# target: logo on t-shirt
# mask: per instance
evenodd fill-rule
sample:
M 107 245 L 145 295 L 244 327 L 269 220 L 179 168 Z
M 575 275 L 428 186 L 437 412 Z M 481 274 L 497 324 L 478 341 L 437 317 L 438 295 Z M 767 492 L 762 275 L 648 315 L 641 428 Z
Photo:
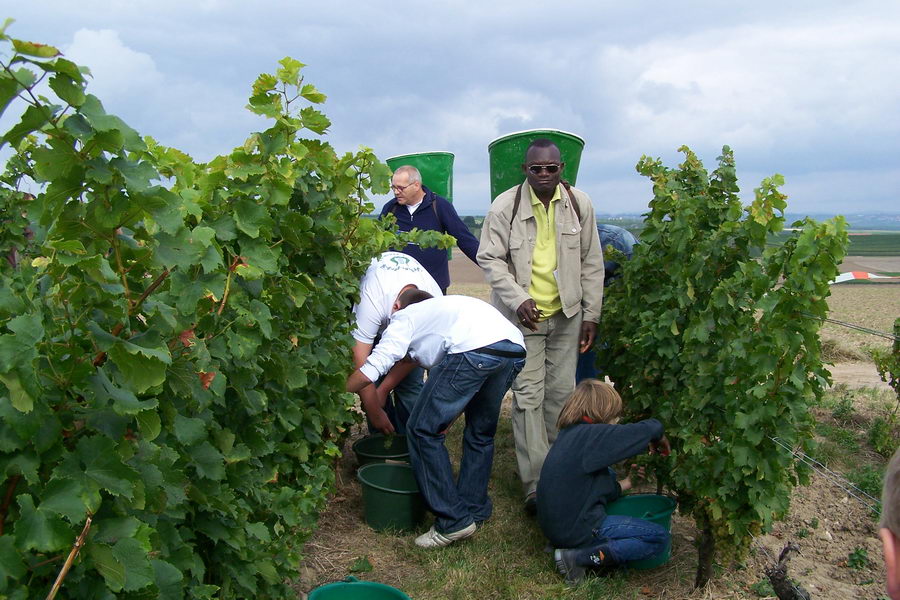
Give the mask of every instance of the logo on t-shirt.
M 390 271 L 398 271 L 419 272 L 424 270 L 409 257 L 407 256 L 391 256 L 385 261 L 378 264 L 379 269 Z

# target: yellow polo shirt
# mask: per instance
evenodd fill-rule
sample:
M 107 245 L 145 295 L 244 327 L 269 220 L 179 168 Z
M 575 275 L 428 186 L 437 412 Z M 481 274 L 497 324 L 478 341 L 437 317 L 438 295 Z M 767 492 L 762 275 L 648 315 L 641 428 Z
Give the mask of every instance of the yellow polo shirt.
M 561 198 L 559 186 L 557 186 L 547 209 L 529 186 L 533 213 L 536 221 L 536 237 L 532 260 L 532 269 L 531 280 L 528 292 L 541 312 L 541 321 L 561 310 L 561 302 L 555 272 L 557 268 L 557 258 L 555 212 L 556 204 Z

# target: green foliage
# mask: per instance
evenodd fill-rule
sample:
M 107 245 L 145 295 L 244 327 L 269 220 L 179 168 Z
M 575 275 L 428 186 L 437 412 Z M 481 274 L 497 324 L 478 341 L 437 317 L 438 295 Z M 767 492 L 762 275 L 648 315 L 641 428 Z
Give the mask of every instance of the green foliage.
M 892 414 L 889 418 L 878 417 L 874 419 L 869 430 L 868 441 L 874 450 L 886 458 L 890 458 L 896 450 L 898 446 L 898 440 L 895 432 L 894 417 Z
M 749 207 L 741 204 L 733 154 L 726 146 L 715 170 L 709 174 L 694 153 L 684 146 L 685 162 L 673 169 L 645 156 L 637 165 L 638 171 L 652 180 L 654 197 L 632 260 L 622 263 L 622 280 L 609 288 L 600 337 L 610 343 L 605 366 L 635 416 L 654 415 L 665 424 L 674 452 L 659 472 L 666 485 L 678 493 L 681 511 L 693 515 L 700 527 L 712 533 L 717 549 L 726 554 L 743 554 L 753 536 L 766 529 L 788 509 L 791 488 L 806 475 L 789 448 L 810 453 L 813 423 L 809 408 L 820 400 L 830 376 L 822 365 L 818 320 L 801 315 L 826 316 L 828 282 L 834 278 L 847 244 L 846 225 L 842 217 L 820 224 L 808 219 L 792 224 L 796 231 L 779 247 L 766 247 L 766 239 L 783 229 L 786 198 L 778 189 L 783 182 L 778 174 L 761 182 Z
M 749 586 L 749 589 L 757 596 L 762 598 L 775 596 L 775 592 L 770 581 L 766 578 L 765 578 Z
M 872 565 L 866 549 L 862 547 L 857 547 L 848 555 L 847 562 L 847 566 L 852 569 L 857 570 L 865 569 Z
M 894 322 L 894 340 L 890 350 L 878 348 L 872 350 L 872 356 L 882 380 L 888 383 L 895 392 L 897 396 L 897 406 L 900 406 L 900 316 Z
M 884 475 L 884 467 L 876 467 L 867 465 L 853 470 L 848 475 L 848 479 L 858 488 L 873 498 L 880 498 L 881 494 Z
M 361 556 L 356 559 L 350 567 L 349 569 L 351 573 L 371 572 L 373 569 L 373 567 L 367 556 Z
M 837 401 L 834 404 L 832 411 L 833 418 L 840 422 L 845 423 L 850 421 L 855 412 L 853 395 L 845 386 L 840 390 Z
M 88 516 L 93 519 L 85 545 L 63 584 L 68 597 L 275 598 L 295 596 L 285 583 L 298 569 L 302 545 L 333 482 L 332 464 L 351 416 L 352 397 L 342 391 L 349 362 L 351 306 L 358 294 L 358 281 L 374 254 L 403 243 L 383 222 L 359 218 L 372 210 L 366 193 L 388 191 L 389 170 L 367 148 L 340 156 L 321 137 L 301 138 L 301 130 L 324 134 L 330 121 L 306 102 L 319 104 L 326 98 L 301 76 L 302 64 L 286 57 L 275 75 L 261 75 L 254 83 L 248 109 L 271 120 L 269 129 L 252 134 L 242 146 L 203 165 L 134 131 L 86 90 L 85 70 L 62 58 L 55 49 L 1 35 L 4 58 L 0 63 L 0 109 L 25 106 L 17 122 L 0 140 L 17 150 L 0 182 L 0 443 L 0 488 L 9 500 L 0 507 L 0 596 L 14 591 L 15 598 L 43 598 Z M 30 180 L 39 191 L 34 198 L 17 190 Z M 42 80 L 49 82 L 48 99 L 35 92 Z

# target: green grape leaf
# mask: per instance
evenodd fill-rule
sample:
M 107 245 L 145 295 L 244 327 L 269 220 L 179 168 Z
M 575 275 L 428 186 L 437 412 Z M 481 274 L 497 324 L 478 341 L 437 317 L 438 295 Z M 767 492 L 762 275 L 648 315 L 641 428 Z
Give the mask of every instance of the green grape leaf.
M 175 416 L 174 427 L 174 432 L 177 439 L 183 444 L 190 446 L 205 439 L 207 435 L 207 426 L 206 422 L 198 418 L 190 418 L 179 414 Z
M 16 543 L 19 548 L 28 549 L 44 552 L 56 552 L 68 548 L 75 539 L 75 535 L 70 527 L 57 515 L 40 507 L 35 508 L 33 498 L 27 494 L 22 494 L 16 498 L 21 512 L 14 526 Z
M 45 488 L 41 497 L 40 509 L 51 512 L 65 517 L 73 524 L 83 523 L 90 508 L 85 501 L 82 495 L 82 488 L 76 481 L 69 479 L 52 479 Z
M 311 102 L 317 104 L 325 102 L 327 97 L 316 89 L 315 85 L 309 84 L 304 84 L 301 89 L 300 93 L 302 97 Z
M 110 439 L 103 436 L 98 435 L 84 438 L 78 442 L 77 454 L 84 467 L 84 476 L 98 486 L 114 495 L 119 495 L 131 499 L 134 495 L 135 484 L 139 478 L 139 474 L 132 468 L 124 463 Z
M 111 401 L 113 410 L 120 415 L 135 415 L 145 410 L 154 408 L 159 404 L 155 398 L 140 400 L 129 390 L 116 386 L 107 376 L 105 369 L 99 368 L 96 375 L 91 378 L 91 386 L 97 399 L 105 403 Z
M 83 87 L 80 82 L 67 74 L 58 73 L 49 80 L 49 85 L 61 100 L 72 106 L 77 108 L 83 104 L 86 98 Z
M 112 554 L 125 569 L 125 582 L 123 587 L 125 591 L 133 591 L 141 589 L 155 582 L 155 574 L 146 551 L 138 540 L 133 538 L 122 538 L 112 547 Z
M 79 110 L 80 114 L 84 116 L 93 128 L 99 132 L 115 132 L 121 136 L 121 147 L 130 151 L 145 151 L 147 147 L 137 132 L 126 124 L 118 117 L 106 113 L 100 101 L 95 96 L 88 94 Z
M 136 417 L 140 431 L 144 440 L 151 441 L 157 438 L 161 432 L 161 420 L 159 414 L 156 410 L 146 410 L 137 414 Z
M 14 582 L 27 573 L 27 569 L 18 550 L 15 545 L 15 541 L 13 537 L 9 535 L 2 535 L 0 538 L 0 592 L 4 591 L 7 587 L 7 580 L 11 579 Z
M 11 39 L 12 44 L 16 52 L 23 55 L 41 58 L 51 58 L 61 54 L 59 50 L 53 46 L 37 43 L 15 39 Z
M 260 232 L 260 228 L 270 229 L 273 223 L 265 207 L 260 205 L 253 201 L 245 198 L 240 200 L 235 204 L 233 216 L 236 227 L 252 238 L 257 238 Z
M 223 479 L 225 475 L 224 461 L 223 457 L 209 442 L 205 441 L 201 444 L 193 447 L 187 452 L 191 458 L 191 462 L 200 476 L 217 481 Z
M 306 107 L 300 110 L 300 116 L 304 127 L 318 134 L 324 134 L 331 124 L 330 120 L 322 113 L 311 107 Z
M 124 587 L 126 580 L 125 567 L 115 556 L 111 547 L 105 544 L 91 542 L 86 545 L 86 552 L 97 570 L 103 578 L 110 590 L 117 592 L 121 591 Z
M 150 562 L 153 568 L 154 574 L 154 581 L 159 592 L 159 600 L 183 600 L 183 586 L 184 575 L 180 570 L 170 563 L 159 559 L 151 559 Z
M 24 112 L 20 121 L 0 139 L 0 148 L 7 143 L 16 148 L 24 137 L 36 131 L 45 125 L 50 120 L 50 110 L 44 107 L 29 106 Z

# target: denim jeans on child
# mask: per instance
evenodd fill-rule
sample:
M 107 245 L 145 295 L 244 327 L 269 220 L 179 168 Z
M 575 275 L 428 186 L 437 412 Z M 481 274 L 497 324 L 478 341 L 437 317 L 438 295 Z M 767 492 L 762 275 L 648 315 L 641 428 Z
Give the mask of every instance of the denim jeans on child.
M 407 424 L 407 438 L 411 461 L 420 490 L 429 508 L 435 515 L 435 529 L 441 533 L 450 533 L 491 517 L 492 505 L 487 492 L 493 459 L 494 441 L 502 399 L 524 364 L 524 359 L 498 356 L 473 350 L 466 352 L 446 355 L 440 363 L 431 369 L 422 392 L 413 409 Z M 465 428 L 463 436 L 463 449 L 458 478 L 454 480 L 452 465 L 444 443 L 446 430 L 460 414 L 465 414 Z M 485 347 L 489 349 L 515 353 L 524 352 L 523 347 L 505 340 Z
M 582 548 L 576 556 L 576 564 L 587 567 L 620 564 L 626 562 L 651 558 L 663 552 L 669 542 L 670 534 L 663 526 L 646 520 L 628 516 L 607 515 L 600 526 L 592 531 L 594 543 L 588 547 Z M 598 550 L 604 552 L 605 560 L 601 563 L 598 556 Z

